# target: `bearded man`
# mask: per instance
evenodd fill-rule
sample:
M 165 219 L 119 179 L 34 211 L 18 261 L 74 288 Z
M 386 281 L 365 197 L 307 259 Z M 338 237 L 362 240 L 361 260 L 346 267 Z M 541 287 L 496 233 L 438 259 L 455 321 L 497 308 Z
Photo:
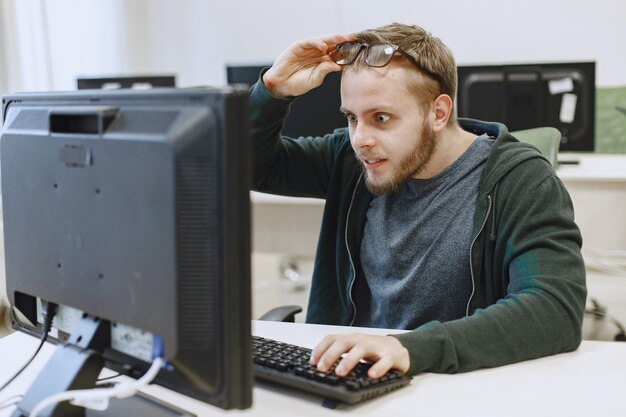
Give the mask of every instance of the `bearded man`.
M 299 41 L 287 48 L 251 89 L 255 189 L 265 192 L 326 199 L 306 321 L 312 323 L 411 330 L 400 335 L 380 337 L 360 334 L 327 335 L 312 352 L 311 362 L 324 372 L 340 361 L 334 372 L 343 377 L 363 358 L 374 363 L 368 375 L 376 379 L 392 368 L 411 374 L 422 372 L 459 372 L 500 365 L 576 349 L 580 342 L 586 289 L 580 237 L 569 195 L 547 160 L 532 146 L 517 141 L 502 124 L 456 118 L 454 103 L 457 86 L 457 68 L 450 49 L 419 26 L 394 24 L 349 35 L 335 35 Z M 322 137 L 281 137 L 281 128 L 292 100 L 321 84 L 327 73 L 341 71 L 341 108 L 348 125 Z

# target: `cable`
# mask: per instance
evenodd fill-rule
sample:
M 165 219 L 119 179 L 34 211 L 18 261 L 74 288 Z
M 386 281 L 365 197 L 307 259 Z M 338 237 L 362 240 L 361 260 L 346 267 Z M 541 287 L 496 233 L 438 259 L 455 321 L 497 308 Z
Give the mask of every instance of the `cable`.
M 0 403 L 0 410 L 3 410 L 12 406 L 14 406 L 20 402 L 23 397 L 23 395 L 15 395 L 11 397 L 9 397 L 1 402 Z
M 35 417 L 46 408 L 53 405 L 61 402 L 68 401 L 73 405 L 96 410 L 105 410 L 108 406 L 110 398 L 124 398 L 129 397 L 135 394 L 137 390 L 149 384 L 157 375 L 164 362 L 162 358 L 156 357 L 148 371 L 138 380 L 125 383 L 121 383 L 111 388 L 97 388 L 78 390 L 71 390 L 55 394 L 41 400 L 34 408 L 29 417 Z
M 52 324 L 53 319 L 56 313 L 57 305 L 53 303 L 42 302 L 42 306 L 44 317 L 44 322 L 42 328 L 42 333 L 40 338 L 40 342 L 36 350 L 29 360 L 7 381 L 0 387 L 0 393 L 9 385 L 26 369 L 39 353 L 45 342 Z
M 96 384 L 98 384 L 104 381 L 107 381 L 118 377 L 122 375 L 119 373 L 117 373 L 113 375 L 112 376 L 100 378 L 96 380 Z

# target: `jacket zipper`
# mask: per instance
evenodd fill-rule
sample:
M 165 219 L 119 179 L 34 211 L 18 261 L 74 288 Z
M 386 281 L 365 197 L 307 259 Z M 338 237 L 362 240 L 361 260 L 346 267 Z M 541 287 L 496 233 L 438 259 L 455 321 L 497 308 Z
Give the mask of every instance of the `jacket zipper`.
M 472 283 L 472 291 L 468 300 L 466 308 L 466 316 L 469 316 L 470 305 L 473 297 L 475 293 L 475 280 L 473 268 L 472 257 L 473 247 L 478 237 L 484 229 L 491 211 L 492 205 L 492 200 L 491 195 L 488 195 L 488 206 L 486 214 L 478 231 L 471 243 L 469 251 L 469 255 L 470 271 Z
M 353 286 L 356 279 L 356 271 L 348 242 L 348 234 L 349 218 L 356 193 L 357 188 L 362 178 L 363 174 L 361 174 L 354 188 L 350 204 L 348 210 L 346 220 L 346 224 L 344 234 L 345 245 L 347 250 L 350 262 L 352 277 L 349 287 L 349 299 L 353 309 L 353 315 L 351 320 L 349 326 L 353 325 L 356 318 L 356 306 L 352 296 Z
M 490 234 L 489 238 L 491 242 L 496 240 L 495 225 L 496 220 L 495 205 L 495 201 L 497 197 L 497 192 L 499 183 L 496 183 L 493 193 L 494 208 L 494 212 L 492 216 L 491 226 L 490 230 Z

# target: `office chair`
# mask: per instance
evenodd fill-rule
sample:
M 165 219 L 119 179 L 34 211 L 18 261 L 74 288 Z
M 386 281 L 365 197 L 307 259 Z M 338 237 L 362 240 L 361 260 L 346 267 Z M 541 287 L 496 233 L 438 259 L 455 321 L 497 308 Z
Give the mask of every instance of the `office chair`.
M 552 127 L 540 127 L 512 132 L 510 133 L 521 142 L 527 143 L 533 145 L 540 151 L 542 155 L 546 157 L 554 169 L 556 169 L 558 164 L 558 155 L 561 137 L 560 131 Z
M 295 315 L 302 312 L 302 307 L 295 305 L 286 305 L 277 307 L 271 309 L 262 315 L 258 320 L 267 321 L 292 322 L 291 323 L 295 322 Z

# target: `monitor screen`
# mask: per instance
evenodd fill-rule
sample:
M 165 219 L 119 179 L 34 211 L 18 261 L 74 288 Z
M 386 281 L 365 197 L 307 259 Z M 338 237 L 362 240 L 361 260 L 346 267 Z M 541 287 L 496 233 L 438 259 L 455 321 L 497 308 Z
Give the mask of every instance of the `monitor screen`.
M 327 74 L 322 85 L 297 98 L 292 104 L 283 127 L 282 135 L 291 137 L 308 136 L 321 136 L 328 133 L 332 133 L 335 129 L 348 126 L 345 117 L 340 111 L 341 101 L 340 92 L 341 72 Z M 227 83 L 232 84 L 241 83 L 250 86 L 258 81 L 262 69 L 272 65 L 227 65 Z
M 504 123 L 511 131 L 547 126 L 558 128 L 562 134 L 560 151 L 594 151 L 595 121 L 595 62 L 575 62 L 564 63 L 458 66 L 458 86 L 457 105 L 459 117 L 464 117 Z
M 53 368 L 60 382 L 39 382 L 40 392 L 28 392 L 21 403 L 24 414 L 36 399 L 62 389 L 92 387 L 102 365 L 135 377 L 145 372 L 156 352 L 168 362 L 155 379 L 155 383 L 225 409 L 250 407 L 252 388 L 250 286 L 250 212 L 249 93 L 246 88 L 231 87 L 219 89 L 87 90 L 63 93 L 25 93 L 3 97 L 3 125 L 0 141 L 7 295 L 20 320 L 13 321 L 17 329 L 37 335 L 42 331 L 42 305 L 59 305 L 52 325 L 58 333 L 56 353 L 41 374 L 49 377 Z M 84 369 L 95 353 L 101 365 Z

